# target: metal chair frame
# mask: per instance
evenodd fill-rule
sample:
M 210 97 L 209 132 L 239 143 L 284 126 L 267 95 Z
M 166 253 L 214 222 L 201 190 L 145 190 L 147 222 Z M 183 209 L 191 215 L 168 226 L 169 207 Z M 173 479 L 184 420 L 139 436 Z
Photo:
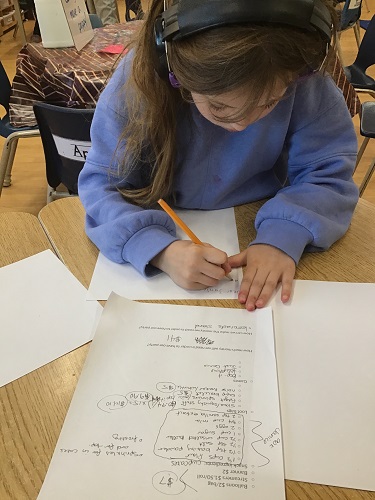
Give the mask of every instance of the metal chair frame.
M 361 14 L 362 0 L 358 0 L 358 6 L 354 8 L 349 8 L 352 0 L 345 0 L 344 5 L 340 12 L 340 25 L 338 35 L 336 42 L 336 48 L 341 64 L 344 65 L 344 60 L 341 45 L 340 38 L 342 32 L 348 29 L 353 28 L 358 48 L 360 47 L 361 39 L 359 19 Z
M 367 68 L 375 64 L 375 52 L 374 48 L 375 40 L 375 16 L 373 16 L 365 32 L 358 51 L 355 61 L 350 66 L 344 67 L 345 74 L 348 80 L 353 86 L 357 93 L 366 93 L 375 98 L 375 80 L 366 73 Z
M 360 121 L 360 132 L 364 139 L 359 150 L 357 157 L 356 165 L 354 171 L 355 172 L 362 157 L 369 141 L 371 138 L 375 138 L 375 102 L 371 101 L 362 104 L 361 114 Z M 375 157 L 374 159 L 368 168 L 364 176 L 359 188 L 359 195 L 362 196 L 371 179 L 373 174 L 375 170 Z
M 9 107 L 11 92 L 11 84 L 3 66 L 0 60 L 0 103 L 4 108 L 6 113 L 0 120 L 0 135 L 5 138 L 5 144 L 4 144 L 0 160 L 0 197 L 3 186 L 7 187 L 11 185 L 11 174 L 19 138 L 38 137 L 40 134 L 37 126 L 17 128 L 11 125 L 9 119 Z

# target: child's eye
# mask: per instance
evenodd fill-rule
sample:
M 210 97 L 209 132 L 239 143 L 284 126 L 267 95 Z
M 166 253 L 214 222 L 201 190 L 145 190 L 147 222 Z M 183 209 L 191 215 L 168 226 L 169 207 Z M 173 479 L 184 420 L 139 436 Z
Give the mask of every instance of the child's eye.
M 211 111 L 212 110 L 216 112 L 219 111 L 219 112 L 224 110 L 226 107 L 227 106 L 220 105 L 210 104 Z
M 267 104 L 263 106 L 266 109 L 268 109 L 276 105 L 277 103 L 277 101 L 273 101 L 273 102 Z

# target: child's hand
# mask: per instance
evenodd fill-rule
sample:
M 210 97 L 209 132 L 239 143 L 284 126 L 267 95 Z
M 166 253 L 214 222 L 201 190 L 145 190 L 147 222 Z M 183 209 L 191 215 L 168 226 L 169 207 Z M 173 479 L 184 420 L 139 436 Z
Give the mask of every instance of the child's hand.
M 246 265 L 246 270 L 245 270 L 238 297 L 239 302 L 246 305 L 247 310 L 251 311 L 265 306 L 280 281 L 281 283 L 281 299 L 284 303 L 288 301 L 290 297 L 292 288 L 292 283 L 295 273 L 296 267 L 293 259 L 283 252 L 275 247 L 269 245 L 257 244 L 249 247 L 244 251 L 236 255 L 229 257 L 229 265 L 234 268 Z
M 215 286 L 231 269 L 228 263 L 228 257 L 226 253 L 213 247 L 208 244 L 198 245 L 190 241 L 180 240 L 174 242 L 152 259 L 151 264 L 167 273 L 175 283 L 183 288 L 193 290 L 204 289 L 211 286 Z

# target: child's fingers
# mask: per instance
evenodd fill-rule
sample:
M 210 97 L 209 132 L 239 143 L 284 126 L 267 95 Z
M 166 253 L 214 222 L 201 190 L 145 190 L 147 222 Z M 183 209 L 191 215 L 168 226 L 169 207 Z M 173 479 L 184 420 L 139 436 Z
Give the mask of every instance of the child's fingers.
M 235 268 L 243 266 L 247 264 L 247 250 L 244 250 L 244 251 L 229 257 L 228 260 L 229 265 L 233 268 Z
M 199 267 L 199 271 L 201 274 L 213 279 L 217 281 L 216 282 L 224 278 L 225 274 L 225 271 L 223 267 L 219 265 L 213 264 L 207 261 L 203 261 L 201 265 Z M 208 286 L 211 286 L 216 283 L 209 283 Z
M 281 299 L 283 303 L 285 303 L 289 301 L 292 293 L 293 280 L 294 276 L 294 272 L 285 272 L 283 275 L 281 282 L 282 283 L 281 292 Z
M 219 267 L 224 271 L 224 275 L 219 275 L 215 274 L 215 277 L 218 277 L 218 279 L 222 279 L 226 275 L 230 273 L 232 269 L 228 261 L 228 257 L 226 253 L 210 245 L 205 244 L 204 257 L 206 261 Z
M 261 276 L 258 269 L 249 267 L 247 268 L 241 284 L 238 299 L 240 303 L 245 304 L 246 310 L 253 311 L 255 308 L 255 303 L 263 286 L 263 282 Z
M 270 272 L 267 277 L 264 283 L 263 287 L 259 296 L 255 303 L 256 308 L 261 308 L 265 306 L 271 297 L 277 286 L 280 280 L 280 275 L 276 272 Z
M 201 247 L 203 251 L 203 256 L 205 260 L 212 264 L 214 264 L 218 266 L 223 266 L 228 264 L 228 257 L 226 253 L 214 247 L 203 245 L 205 246 L 201 246 Z
M 232 268 L 229 264 L 228 261 L 226 262 L 221 266 L 225 273 L 225 275 L 227 275 L 231 272 Z
M 289 301 L 292 291 L 292 287 L 294 272 L 292 271 L 285 271 L 282 276 L 275 272 L 270 272 L 265 280 L 262 289 L 260 281 L 257 286 L 252 285 L 252 286 L 249 292 L 249 296 L 246 302 L 246 306 L 248 310 L 253 310 L 256 308 L 262 308 L 267 304 L 278 285 L 281 281 L 281 299 L 284 304 Z M 258 298 L 254 298 L 259 290 Z

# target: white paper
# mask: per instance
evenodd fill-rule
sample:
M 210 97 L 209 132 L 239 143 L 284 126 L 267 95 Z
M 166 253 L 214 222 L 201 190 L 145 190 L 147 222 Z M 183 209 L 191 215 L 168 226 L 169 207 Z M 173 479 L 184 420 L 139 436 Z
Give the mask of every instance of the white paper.
M 284 447 L 285 475 L 288 479 L 375 491 L 375 284 L 366 284 L 296 281 L 293 298 L 289 305 L 281 304 L 278 293 L 273 304 Z
M 129 264 L 119 264 L 112 262 L 100 253 L 97 262 L 89 288 L 91 298 L 99 300 L 106 300 L 112 291 L 130 299 L 158 300 L 179 299 L 198 299 L 237 298 L 242 277 L 242 268 L 233 269 L 231 273 L 234 281 L 222 280 L 217 287 L 213 287 L 200 291 L 188 291 L 176 285 L 165 273 L 146 279 Z M 239 246 L 234 211 L 233 207 L 225 210 L 208 211 L 176 210 L 176 212 L 200 239 L 224 251 L 229 255 L 233 255 L 239 253 Z M 181 240 L 189 238 L 177 227 L 177 235 Z
M 48 250 L 0 269 L 0 302 L 2 311 L 0 333 L 0 387 L 34 370 L 91 340 L 93 335 L 95 323 L 102 308 L 97 302 L 86 302 L 87 291 L 51 251 Z
M 125 498 L 141 500 L 164 500 L 169 494 L 187 500 L 225 500 L 232 499 L 281 500 L 285 498 L 276 368 L 273 339 L 272 313 L 269 308 L 250 314 L 246 310 L 134 303 L 112 294 L 105 308 L 78 384 L 38 500 L 102 500 L 106 498 Z
M 79 52 L 88 42 L 92 40 L 94 36 L 94 32 L 92 28 L 85 0 L 62 0 L 62 4 L 68 25 L 76 48 Z

